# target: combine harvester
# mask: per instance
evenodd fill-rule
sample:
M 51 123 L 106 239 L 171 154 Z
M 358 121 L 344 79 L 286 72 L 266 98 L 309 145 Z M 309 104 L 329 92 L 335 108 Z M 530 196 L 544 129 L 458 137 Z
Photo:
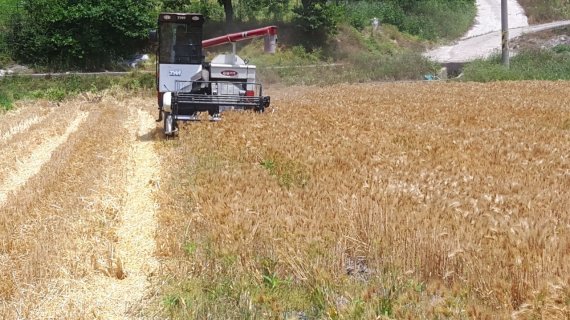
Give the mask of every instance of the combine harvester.
M 276 48 L 277 27 L 273 26 L 202 40 L 204 18 L 201 14 L 187 13 L 160 13 L 158 20 L 158 30 L 151 32 L 151 40 L 158 42 L 156 70 L 159 117 L 157 122 L 164 121 L 164 132 L 167 137 L 178 134 L 177 122 L 198 120 L 198 112 L 208 112 L 211 121 L 220 120 L 222 111 L 236 109 L 251 109 L 261 113 L 270 105 L 270 96 L 263 96 L 262 85 L 256 81 L 256 67 L 248 63 L 236 55 L 236 42 L 257 37 L 265 37 L 264 52 L 274 53 Z M 232 43 L 232 53 L 218 55 L 209 63 L 205 61 L 202 49 Z

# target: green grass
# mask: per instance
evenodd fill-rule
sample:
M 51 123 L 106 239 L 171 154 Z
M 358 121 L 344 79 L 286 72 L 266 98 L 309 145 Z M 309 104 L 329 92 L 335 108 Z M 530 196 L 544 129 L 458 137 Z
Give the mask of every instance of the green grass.
M 216 272 L 205 270 L 199 275 L 190 275 L 184 281 L 179 279 L 166 285 L 161 301 L 162 306 L 171 319 L 199 319 L 206 318 L 227 319 L 373 319 L 398 318 L 413 310 L 426 310 L 435 294 L 427 292 L 425 283 L 407 279 L 390 271 L 382 272 L 366 280 L 348 276 L 333 279 L 331 275 L 324 272 L 316 273 L 315 278 L 302 282 L 293 280 L 293 276 L 281 275 L 275 272 L 265 271 L 258 275 L 250 275 L 238 274 L 232 271 L 235 259 L 219 256 L 210 258 L 209 262 L 218 266 Z M 461 315 L 466 304 L 465 292 L 459 292 L 455 295 L 448 297 L 444 304 L 455 306 L 446 311 L 431 310 L 431 314 L 436 314 L 445 318 L 455 318 Z M 270 258 L 259 256 L 260 270 L 266 270 L 264 263 Z
M 382 31 L 372 36 L 369 27 L 361 31 L 347 25 L 343 25 L 335 39 L 331 40 L 328 45 L 320 50 L 310 52 L 299 46 L 288 46 L 282 43 L 276 54 L 263 54 L 263 41 L 257 40 L 241 48 L 238 53 L 240 57 L 249 59 L 251 64 L 256 65 L 259 78 L 263 84 L 282 83 L 289 85 L 324 85 L 338 83 L 352 83 L 372 81 L 411 80 L 421 80 L 426 73 L 434 73 L 438 68 L 436 64 L 422 57 L 423 41 L 417 37 L 408 35 L 400 32 L 393 26 L 385 25 Z
M 525 51 L 512 58 L 508 69 L 501 65 L 501 57 L 495 56 L 485 60 L 478 60 L 468 64 L 464 70 L 464 80 L 470 81 L 484 82 L 506 80 L 570 80 L 570 51 L 558 49 L 550 50 L 543 49 L 541 50 L 533 50 Z
M 570 19 L 570 2 L 562 0 L 519 0 L 519 2 L 524 9 L 526 13 L 529 18 L 529 23 L 540 23 L 558 20 Z
M 13 106 L 12 101 L 8 95 L 5 92 L 1 91 L 0 92 L 0 111 L 3 110 L 7 111 L 8 110 L 12 109 Z
M 139 73 L 135 72 L 125 76 L 120 77 L 102 76 L 81 76 L 73 75 L 61 77 L 39 78 L 34 78 L 23 76 L 9 76 L 0 78 L 0 108 L 7 110 L 10 109 L 15 101 L 27 99 L 45 99 L 53 101 L 61 101 L 70 96 L 76 95 L 82 92 L 97 92 L 114 87 L 124 88 L 128 90 L 149 89 L 154 88 L 155 84 L 154 75 L 150 73 Z
M 267 170 L 268 170 L 269 174 L 276 177 L 279 185 L 287 189 L 294 187 L 303 187 L 307 184 L 310 177 L 309 176 L 306 169 L 302 164 L 278 153 L 275 153 L 268 156 L 268 158 L 260 162 L 260 165 Z
M 271 68 L 267 68 L 259 67 L 258 73 L 263 83 L 283 83 L 289 85 L 328 85 L 338 83 L 355 83 L 373 81 L 416 80 L 421 80 L 425 74 L 432 73 L 437 69 L 435 64 L 421 56 L 421 54 L 410 51 L 406 51 L 395 55 L 383 54 L 376 54 L 365 52 L 359 53 L 353 56 L 347 61 L 340 61 L 339 65 L 328 66 L 324 64 L 321 66 L 301 67 L 294 65 L 288 65 L 287 67 Z

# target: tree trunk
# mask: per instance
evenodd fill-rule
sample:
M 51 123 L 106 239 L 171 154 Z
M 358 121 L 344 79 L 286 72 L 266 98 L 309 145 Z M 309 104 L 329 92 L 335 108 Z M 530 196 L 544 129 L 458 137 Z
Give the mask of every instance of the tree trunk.
M 233 4 L 232 6 L 232 0 L 219 0 L 219 3 L 223 5 L 224 9 L 225 16 L 226 22 L 226 30 L 230 32 L 233 28 L 234 16 Z

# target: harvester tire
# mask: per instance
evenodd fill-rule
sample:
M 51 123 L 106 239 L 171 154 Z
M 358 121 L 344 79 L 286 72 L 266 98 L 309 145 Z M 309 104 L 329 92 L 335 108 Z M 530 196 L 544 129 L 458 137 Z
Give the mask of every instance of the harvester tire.
M 167 137 L 170 137 L 175 135 L 176 129 L 176 124 L 173 117 L 170 112 L 164 112 L 164 132 Z

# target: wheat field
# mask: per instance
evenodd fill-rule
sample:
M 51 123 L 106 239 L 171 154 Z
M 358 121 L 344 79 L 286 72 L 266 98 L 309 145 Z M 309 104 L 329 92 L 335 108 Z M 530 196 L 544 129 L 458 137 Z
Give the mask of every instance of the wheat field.
M 157 149 L 166 165 L 159 230 L 158 253 L 165 260 L 165 277 L 171 280 L 164 301 L 174 318 L 206 318 L 212 314 L 220 318 L 380 318 L 529 318 L 568 319 L 570 312 L 570 100 L 568 82 L 524 82 L 483 84 L 417 83 L 338 85 L 329 87 L 272 88 L 273 109 L 262 115 L 228 113 L 222 123 L 191 124 L 182 129 L 179 140 L 162 142 Z
M 155 98 L 145 94 L 110 91 L 98 95 L 86 94 L 55 105 L 45 101 L 21 102 L 16 110 L 0 116 L 0 318 L 13 319 L 534 319 L 570 319 L 570 95 L 570 82 L 534 82 L 488 83 L 390 83 L 339 85 L 323 87 L 270 87 L 272 107 L 264 113 L 226 112 L 223 121 L 182 124 L 178 138 L 166 140 L 160 133 L 162 125 L 154 123 Z

